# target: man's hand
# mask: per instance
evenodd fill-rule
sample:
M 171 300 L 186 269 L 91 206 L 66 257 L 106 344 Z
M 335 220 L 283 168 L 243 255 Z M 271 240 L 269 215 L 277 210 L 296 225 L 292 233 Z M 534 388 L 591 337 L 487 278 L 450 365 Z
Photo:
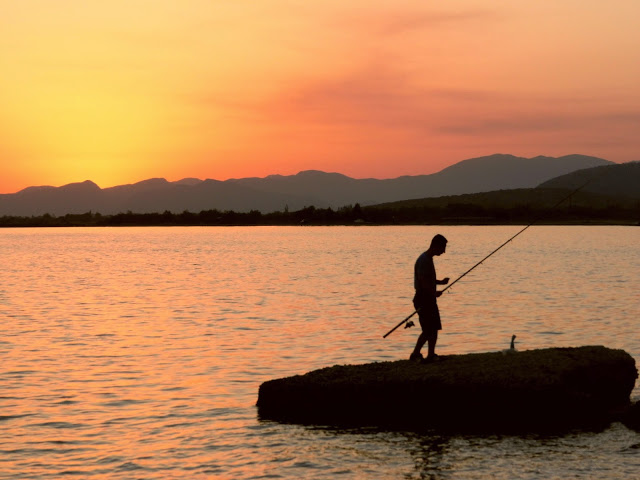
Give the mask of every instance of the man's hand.
M 440 297 L 441 296 L 443 292 L 441 291 L 436 291 L 436 292 L 435 296 L 438 297 Z

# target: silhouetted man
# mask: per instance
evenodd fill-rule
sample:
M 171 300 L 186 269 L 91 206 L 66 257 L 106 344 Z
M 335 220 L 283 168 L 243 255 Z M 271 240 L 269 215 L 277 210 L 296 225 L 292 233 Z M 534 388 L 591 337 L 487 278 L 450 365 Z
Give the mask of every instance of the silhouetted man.
M 420 352 L 425 343 L 428 343 L 428 354 L 425 361 L 432 361 L 436 359 L 435 348 L 438 336 L 438 331 L 442 329 L 439 311 L 436 299 L 443 293 L 437 290 L 437 285 L 445 285 L 449 282 L 449 278 L 437 280 L 433 258 L 446 252 L 447 239 L 443 236 L 438 234 L 433 237 L 429 249 L 419 256 L 414 267 L 414 279 L 415 295 L 413 300 L 414 306 L 419 316 L 419 320 L 422 330 L 410 359 L 419 361 L 424 359 Z

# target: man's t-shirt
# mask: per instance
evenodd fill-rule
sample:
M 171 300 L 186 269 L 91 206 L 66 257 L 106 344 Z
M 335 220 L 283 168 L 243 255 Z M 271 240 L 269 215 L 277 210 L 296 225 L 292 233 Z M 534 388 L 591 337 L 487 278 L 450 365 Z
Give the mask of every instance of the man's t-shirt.
M 414 287 L 417 293 L 424 295 L 433 296 L 435 299 L 436 287 L 436 276 L 435 267 L 433 261 L 433 257 L 426 252 L 423 252 L 418 258 L 415 264 L 414 271 Z M 426 284 L 427 288 L 426 290 L 421 286 Z M 423 282 L 420 282 L 419 278 L 423 278 Z

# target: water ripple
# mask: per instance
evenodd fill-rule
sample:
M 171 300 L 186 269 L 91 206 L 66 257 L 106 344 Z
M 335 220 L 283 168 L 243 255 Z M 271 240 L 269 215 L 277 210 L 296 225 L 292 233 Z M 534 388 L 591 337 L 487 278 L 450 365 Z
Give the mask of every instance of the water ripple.
M 68 477 L 104 479 L 253 478 L 470 478 L 632 478 L 637 470 L 638 434 L 616 423 L 603 432 L 577 432 L 555 437 L 452 437 L 361 429 L 341 430 L 281 424 L 258 419 L 255 403 L 260 382 L 340 363 L 359 363 L 405 358 L 416 340 L 416 328 L 400 331 L 382 341 L 382 334 L 411 312 L 412 264 L 433 232 L 431 227 L 332 228 L 228 228 L 0 230 L 0 251 L 9 280 L 0 289 L 0 312 L 3 316 L 0 460 L 3 478 L 36 480 Z M 640 283 L 639 229 L 612 227 L 535 227 L 455 286 L 454 292 L 439 299 L 445 327 L 438 346 L 444 354 L 507 349 L 512 333 L 518 334 L 518 349 L 596 344 L 625 349 L 640 360 L 636 315 Z M 438 271 L 454 278 L 513 233 L 510 227 L 446 227 L 451 247 L 437 262 Z

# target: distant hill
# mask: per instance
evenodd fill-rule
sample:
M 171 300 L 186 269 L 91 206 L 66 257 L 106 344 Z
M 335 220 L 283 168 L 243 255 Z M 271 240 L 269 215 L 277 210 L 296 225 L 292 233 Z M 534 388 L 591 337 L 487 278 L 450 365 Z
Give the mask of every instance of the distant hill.
M 616 165 L 610 165 L 578 170 L 552 179 L 542 183 L 538 188 L 557 188 L 574 190 L 584 185 L 583 191 L 612 196 L 624 196 L 637 199 L 640 199 L 640 161 Z
M 599 158 L 580 155 L 571 155 L 558 158 L 540 156 L 533 158 L 524 158 L 511 155 L 497 154 L 462 161 L 434 174 L 414 176 L 404 176 L 393 179 L 355 179 L 336 173 L 327 173 L 316 171 L 305 171 L 293 176 L 282 176 L 276 175 L 264 178 L 248 178 L 229 181 L 260 191 L 272 193 L 277 192 L 298 197 L 307 197 L 307 205 L 334 208 L 357 203 L 367 205 L 398 200 L 480 192 L 502 189 L 530 188 L 555 177 L 580 169 L 612 164 L 612 162 Z
M 612 206 L 624 208 L 638 207 L 638 200 L 624 196 L 606 195 L 589 192 L 581 191 L 569 196 L 573 190 L 556 188 L 528 188 L 526 189 L 498 190 L 489 192 L 408 200 L 386 203 L 370 206 L 370 208 L 393 209 L 450 208 L 468 206 L 474 206 L 489 210 L 521 207 L 550 208 L 570 205 L 574 207 L 605 208 Z M 557 204 L 566 199 L 561 205 Z
M 461 161 L 435 174 L 399 177 L 394 179 L 354 179 L 341 174 L 307 170 L 291 176 L 274 175 L 263 178 L 245 178 L 222 181 L 188 178 L 173 183 L 159 177 L 132 184 L 102 189 L 90 181 L 57 187 L 30 187 L 16 193 L 0 195 L 0 216 L 23 216 L 79 214 L 90 211 L 105 214 L 112 214 L 130 211 L 138 213 L 173 212 L 213 210 L 245 212 L 256 210 L 266 213 L 285 209 L 296 210 L 308 206 L 337 208 L 358 203 L 364 206 L 400 200 L 474 193 L 505 189 L 533 188 L 541 183 L 577 170 L 616 164 L 604 159 L 580 155 L 571 155 L 558 158 L 546 157 L 523 158 L 510 155 L 498 154 Z
M 169 182 L 164 179 L 150 179 L 138 183 L 101 189 L 91 181 L 71 184 L 60 187 L 30 187 L 14 194 L 0 195 L 0 215 L 25 216 L 78 214 L 90 211 L 103 214 L 112 214 L 128 212 L 149 213 L 168 211 L 178 213 L 185 211 L 198 212 L 204 210 L 218 209 L 222 211 L 233 210 L 241 212 L 253 210 L 270 211 L 281 210 L 285 205 L 297 203 L 298 199 L 282 194 L 261 192 L 230 183 L 213 180 L 207 180 L 195 182 Z
M 393 209 L 440 208 L 455 206 L 471 205 L 488 209 L 523 207 L 550 208 L 556 205 L 577 189 L 580 189 L 565 203 L 574 206 L 582 206 L 592 208 L 605 208 L 613 206 L 624 208 L 638 208 L 640 196 L 640 162 L 629 162 L 631 163 L 609 165 L 580 170 L 546 181 L 534 188 L 516 189 L 503 189 L 487 192 L 397 201 L 378 204 L 373 207 Z

